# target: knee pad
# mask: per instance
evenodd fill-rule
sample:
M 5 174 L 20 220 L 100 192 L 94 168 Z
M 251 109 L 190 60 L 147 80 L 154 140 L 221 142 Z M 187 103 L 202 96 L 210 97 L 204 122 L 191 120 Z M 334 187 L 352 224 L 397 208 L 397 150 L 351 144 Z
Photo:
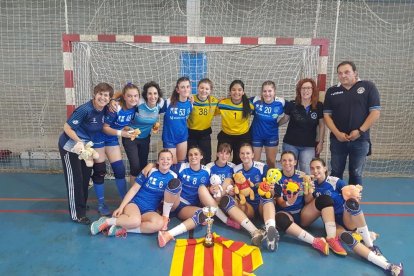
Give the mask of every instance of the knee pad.
M 106 166 L 105 162 L 101 162 L 103 163 L 95 163 L 93 166 L 93 172 L 92 179 L 95 184 L 100 184 L 104 183 L 104 179 L 106 174 Z
M 172 178 L 168 183 L 167 188 L 166 186 L 166 191 L 174 195 L 176 195 L 180 193 L 182 189 L 182 185 L 180 180 L 175 178 Z
M 325 208 L 328 207 L 330 207 L 334 205 L 334 203 L 331 197 L 327 195 L 319 195 L 315 200 L 315 207 L 320 211 Z
M 276 224 L 278 229 L 284 232 L 288 229 L 293 222 L 292 222 L 287 214 L 281 212 L 276 214 Z
M 196 226 L 201 225 L 199 224 L 204 224 L 205 222 L 206 217 L 203 213 L 201 209 L 198 209 L 194 214 L 192 217 L 192 219 Z
M 235 206 L 235 200 L 231 197 L 227 195 L 226 195 L 222 197 L 219 203 L 219 207 L 227 213 L 229 210 Z
M 111 164 L 112 169 L 115 177 L 117 179 L 121 179 L 125 178 L 125 167 L 122 160 L 119 160 L 112 163 Z
M 352 249 L 355 247 L 358 242 L 352 235 L 351 232 L 350 232 L 347 231 L 340 234 L 340 240 Z
M 360 205 L 357 200 L 351 198 L 346 201 L 345 202 L 344 206 L 345 210 L 351 214 L 353 216 L 359 215 L 362 211 Z

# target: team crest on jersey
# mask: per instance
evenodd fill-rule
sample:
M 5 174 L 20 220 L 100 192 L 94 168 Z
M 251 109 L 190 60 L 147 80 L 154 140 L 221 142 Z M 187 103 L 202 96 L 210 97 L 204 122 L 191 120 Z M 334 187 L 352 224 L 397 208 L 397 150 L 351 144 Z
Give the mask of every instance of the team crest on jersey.
M 207 183 L 206 178 L 207 177 L 203 177 L 200 179 L 201 183 L 205 183 L 203 184 Z
M 317 114 L 314 112 L 311 113 L 311 118 L 313 119 L 317 119 Z
M 365 88 L 363 87 L 361 87 L 357 89 L 357 93 L 360 94 L 361 94 L 365 92 Z
M 97 122 L 96 118 L 94 116 L 92 119 L 92 123 L 91 121 L 92 124 L 96 124 Z
M 74 120 L 71 122 L 75 125 L 79 124 L 79 121 L 78 120 Z

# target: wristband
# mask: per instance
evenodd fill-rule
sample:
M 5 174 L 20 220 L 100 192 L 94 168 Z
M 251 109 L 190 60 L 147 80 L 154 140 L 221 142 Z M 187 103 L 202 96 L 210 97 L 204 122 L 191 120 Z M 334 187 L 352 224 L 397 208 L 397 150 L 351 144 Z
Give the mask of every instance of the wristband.
M 122 130 L 117 130 L 117 136 L 120 137 L 122 136 Z
M 358 131 L 360 136 L 361 136 L 366 132 L 363 131 L 359 128 L 357 129 Z

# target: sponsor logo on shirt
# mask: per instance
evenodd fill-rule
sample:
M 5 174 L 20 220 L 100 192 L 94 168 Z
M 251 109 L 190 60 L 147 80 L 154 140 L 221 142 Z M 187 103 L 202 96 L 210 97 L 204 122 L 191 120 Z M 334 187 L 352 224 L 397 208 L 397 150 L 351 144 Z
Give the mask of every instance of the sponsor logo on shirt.
M 317 114 L 314 112 L 311 113 L 311 118 L 313 119 L 317 119 Z
M 78 120 L 74 120 L 71 122 L 75 125 L 79 124 L 79 121 Z
M 343 91 L 338 91 L 336 92 L 335 92 L 331 94 L 332 96 L 336 95 L 343 94 Z

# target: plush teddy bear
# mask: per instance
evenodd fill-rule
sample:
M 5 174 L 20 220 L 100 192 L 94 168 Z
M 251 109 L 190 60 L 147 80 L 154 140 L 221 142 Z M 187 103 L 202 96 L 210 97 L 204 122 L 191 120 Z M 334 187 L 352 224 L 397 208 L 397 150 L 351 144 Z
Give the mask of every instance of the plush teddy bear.
M 351 198 L 356 199 L 357 201 L 361 200 L 362 195 L 361 194 L 363 188 L 364 187 L 358 184 L 356 185 L 348 185 L 342 188 L 341 192 L 344 199 L 347 200 Z
M 270 185 L 266 180 L 266 178 L 263 178 L 263 181 L 259 183 L 258 188 L 258 194 L 262 197 L 264 197 L 268 199 L 271 197 L 270 186 Z
M 238 202 L 242 205 L 245 205 L 246 201 L 246 197 L 248 197 L 249 195 L 250 200 L 254 200 L 255 196 L 254 195 L 254 191 L 250 188 L 255 186 L 254 185 L 250 180 L 246 179 L 244 175 L 240 172 L 236 172 L 238 173 L 233 174 L 233 177 L 235 185 L 234 190 L 235 194 L 239 196 L 240 201 Z
M 92 147 L 94 142 L 90 141 L 85 145 L 84 144 L 84 147 L 82 142 L 78 142 L 72 149 L 71 151 L 78 154 L 80 160 L 84 160 L 87 167 L 93 167 L 94 161 L 92 160 L 100 158 L 99 157 L 99 153 L 95 150 Z
M 218 190 L 212 194 L 214 198 L 218 198 L 222 197 L 223 193 L 222 182 L 220 176 L 215 174 L 212 174 L 210 178 L 210 183 L 212 187 L 217 186 L 218 188 Z
M 310 175 L 309 175 L 304 174 L 299 177 L 303 179 L 302 185 L 303 183 L 303 191 L 304 195 L 308 195 L 308 194 L 313 192 L 314 188 L 314 184 Z

